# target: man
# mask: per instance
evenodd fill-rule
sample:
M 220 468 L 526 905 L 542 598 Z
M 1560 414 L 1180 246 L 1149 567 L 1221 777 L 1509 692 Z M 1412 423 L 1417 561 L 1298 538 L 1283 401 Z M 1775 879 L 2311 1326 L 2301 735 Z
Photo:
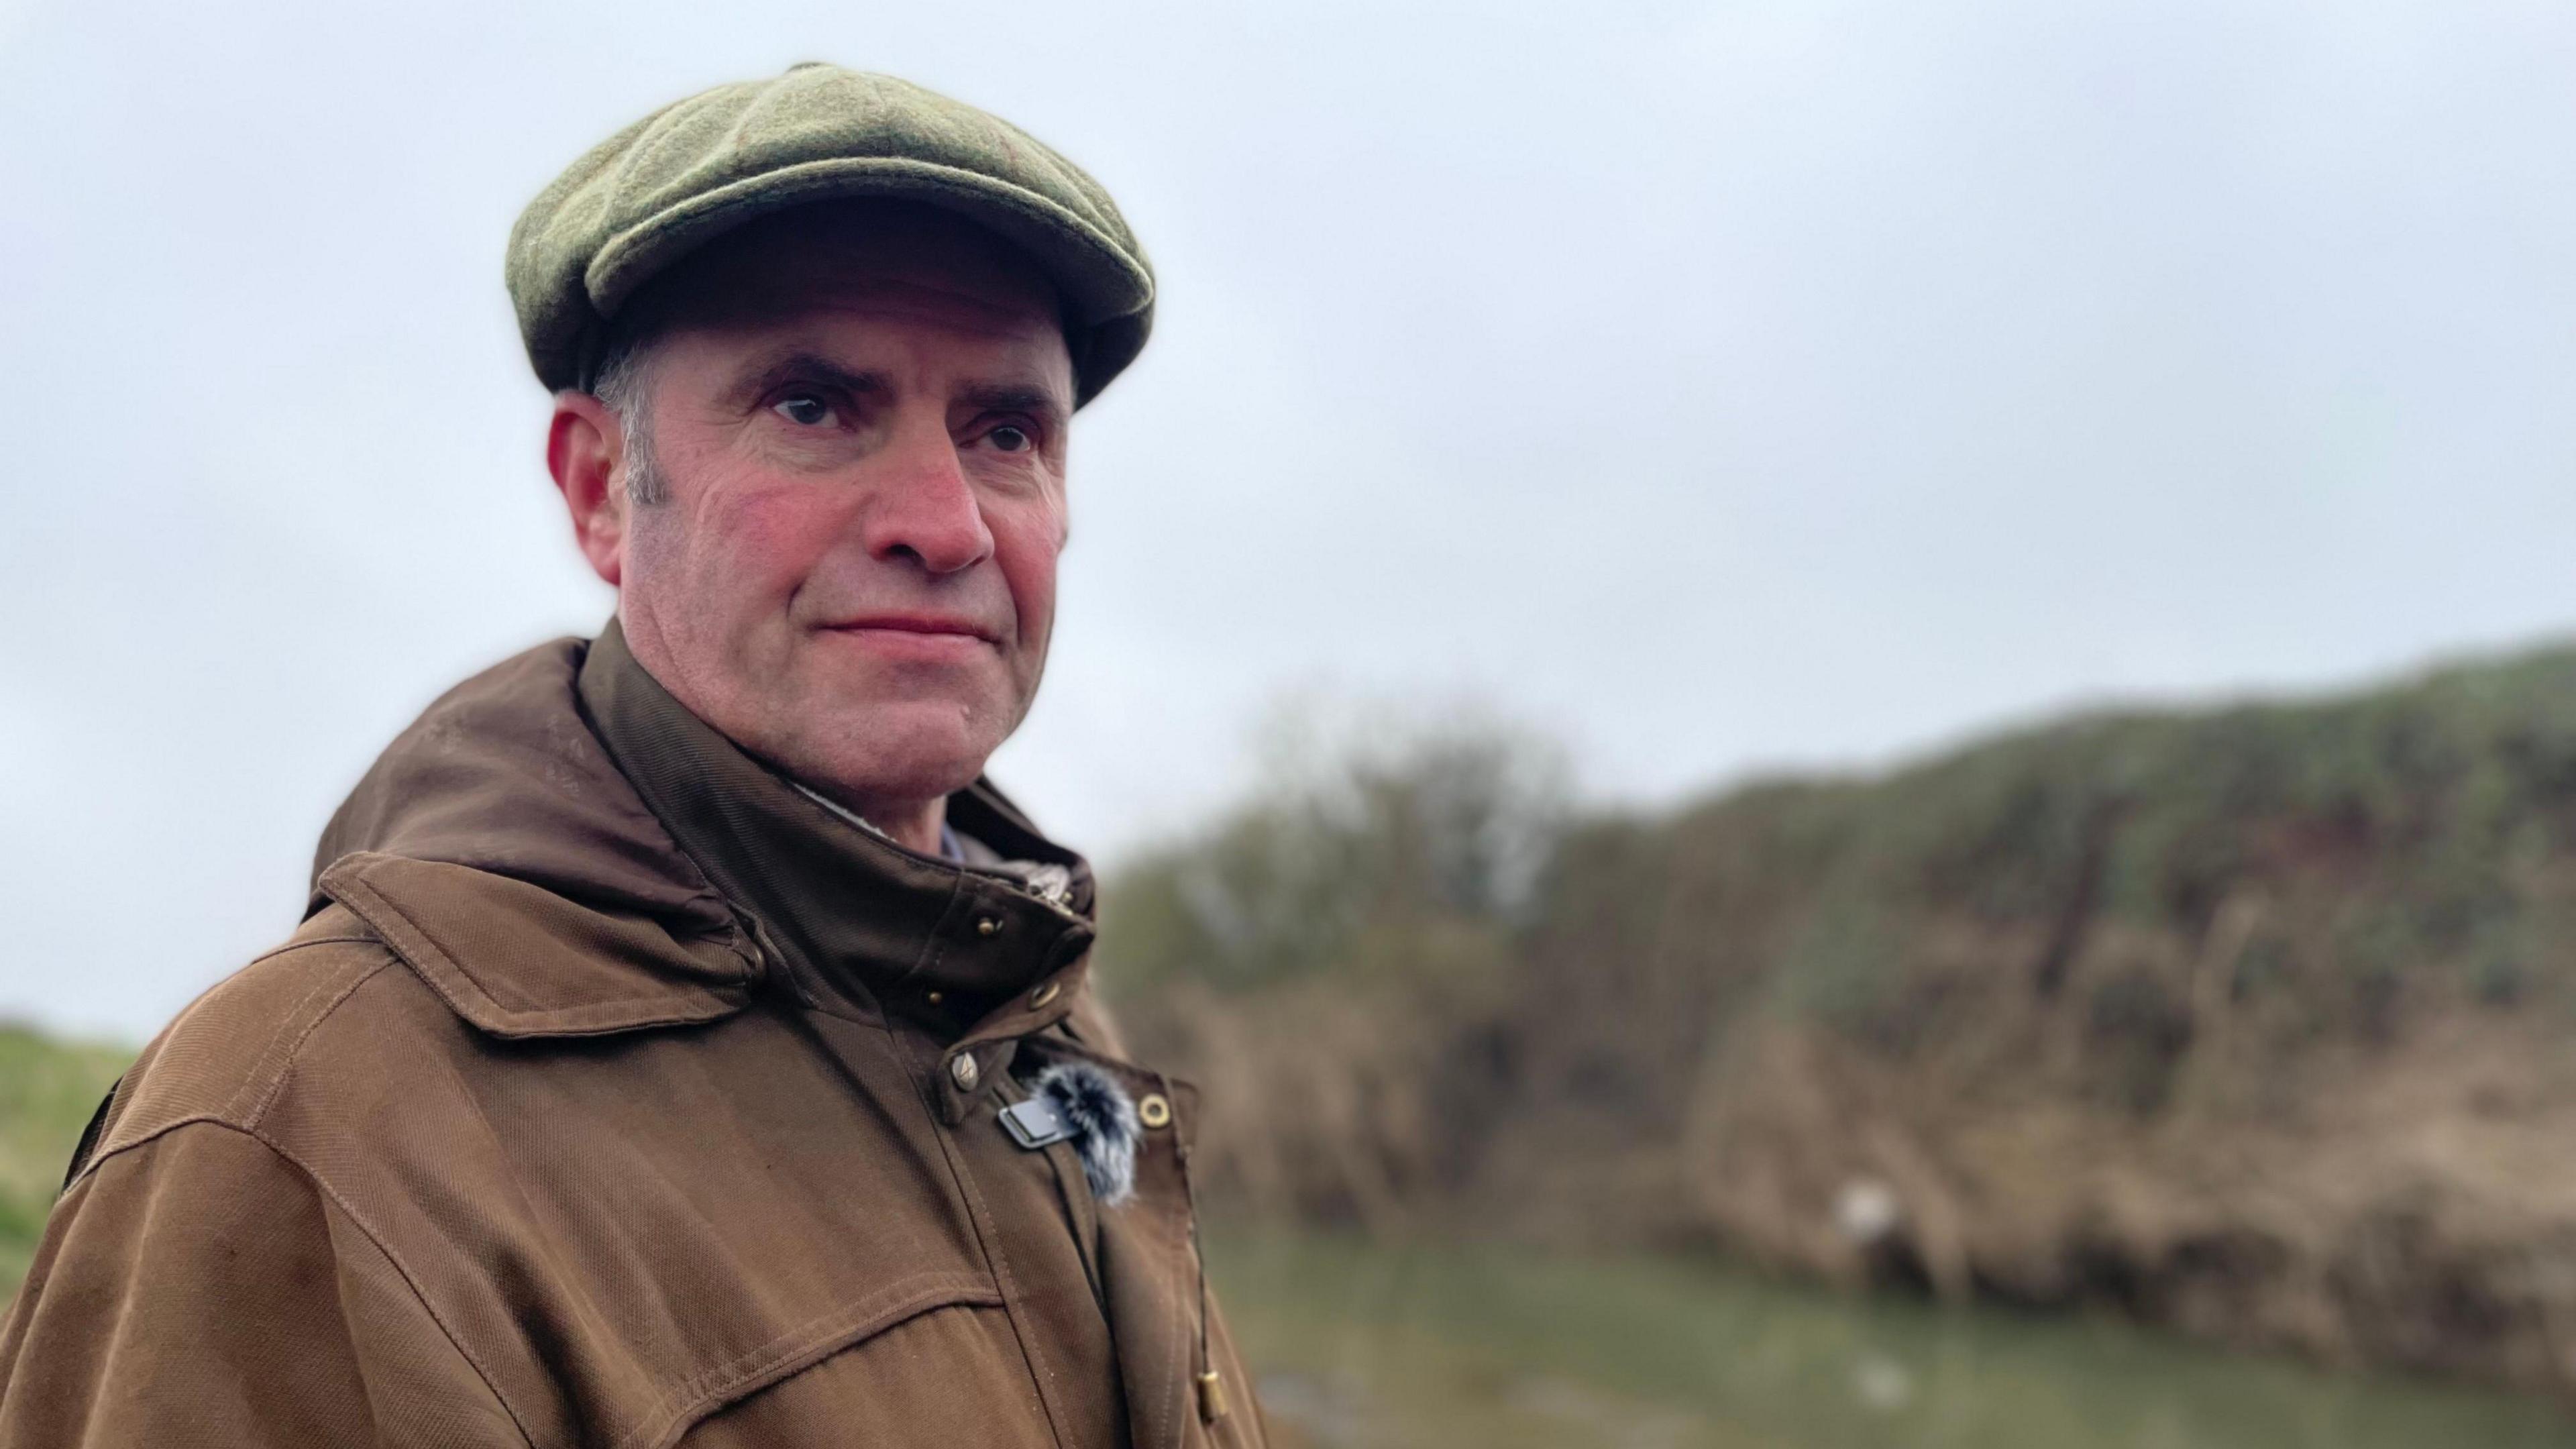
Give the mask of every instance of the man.
M 598 147 L 531 204 L 511 237 L 509 278 L 532 363 L 556 397 L 546 454 L 584 556 L 619 597 L 603 635 L 539 647 L 455 688 L 387 749 L 324 832 L 309 916 L 291 939 L 197 1001 L 149 1047 L 95 1124 L 0 1338 L 0 1445 L 69 1445 L 1253 1445 L 1263 1440 L 1239 1364 L 1203 1285 L 1188 1184 L 1189 1094 L 1123 1059 L 1089 995 L 1091 874 L 979 777 L 1031 703 L 1051 636 L 1070 416 L 1138 353 L 1151 320 L 1152 274 L 1108 196 L 1064 159 L 996 119 L 889 78 L 812 65 L 681 101 Z

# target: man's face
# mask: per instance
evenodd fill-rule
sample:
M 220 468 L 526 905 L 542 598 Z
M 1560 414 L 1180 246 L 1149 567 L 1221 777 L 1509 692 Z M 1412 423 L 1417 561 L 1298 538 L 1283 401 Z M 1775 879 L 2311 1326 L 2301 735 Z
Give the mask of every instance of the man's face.
M 1041 678 L 1052 626 L 1057 558 L 1067 536 L 1065 457 L 1074 379 L 1053 293 L 1025 261 L 980 230 L 931 210 L 859 205 L 803 208 L 728 237 L 663 280 L 664 315 L 642 379 L 661 502 L 626 503 L 616 574 L 623 625 L 637 659 L 694 713 L 745 748 L 863 812 L 902 810 L 964 786 L 1024 717 Z

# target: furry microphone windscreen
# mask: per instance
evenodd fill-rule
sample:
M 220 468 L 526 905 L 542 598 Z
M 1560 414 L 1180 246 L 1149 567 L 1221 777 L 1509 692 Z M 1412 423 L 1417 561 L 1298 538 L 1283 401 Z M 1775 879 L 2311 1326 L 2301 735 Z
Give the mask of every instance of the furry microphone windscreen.
M 1031 1089 L 1052 1102 L 1072 1132 L 1072 1141 L 1095 1199 L 1104 1208 L 1123 1204 L 1133 1194 L 1136 1153 L 1142 1130 L 1135 1106 L 1123 1088 L 1107 1072 L 1086 1062 L 1062 1062 L 1045 1068 Z

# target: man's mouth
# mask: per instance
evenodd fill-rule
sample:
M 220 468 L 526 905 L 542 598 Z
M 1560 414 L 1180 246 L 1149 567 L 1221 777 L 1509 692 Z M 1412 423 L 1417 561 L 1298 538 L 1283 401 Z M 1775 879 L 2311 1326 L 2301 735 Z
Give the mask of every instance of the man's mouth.
M 867 644 L 877 650 L 906 657 L 951 658 L 971 653 L 980 646 L 1001 647 L 997 631 L 975 620 L 953 615 L 914 612 L 889 612 L 856 617 L 827 625 L 824 631 Z

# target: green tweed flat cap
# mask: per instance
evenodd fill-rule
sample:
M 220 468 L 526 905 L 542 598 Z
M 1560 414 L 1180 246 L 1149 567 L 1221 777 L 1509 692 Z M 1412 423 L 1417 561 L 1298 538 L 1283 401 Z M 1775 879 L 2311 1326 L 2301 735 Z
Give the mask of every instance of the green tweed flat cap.
M 585 386 L 598 362 L 608 323 L 646 282 L 692 250 L 755 218 L 802 204 L 862 197 L 903 198 L 960 212 L 1022 250 L 1052 279 L 1062 299 L 1080 402 L 1087 402 L 1140 353 L 1151 327 L 1155 280 L 1144 253 L 1106 191 L 1080 168 L 1006 121 L 897 78 L 809 63 L 772 79 L 719 86 L 661 109 L 591 150 L 553 182 L 521 213 L 510 238 L 505 274 L 531 364 L 549 390 Z

